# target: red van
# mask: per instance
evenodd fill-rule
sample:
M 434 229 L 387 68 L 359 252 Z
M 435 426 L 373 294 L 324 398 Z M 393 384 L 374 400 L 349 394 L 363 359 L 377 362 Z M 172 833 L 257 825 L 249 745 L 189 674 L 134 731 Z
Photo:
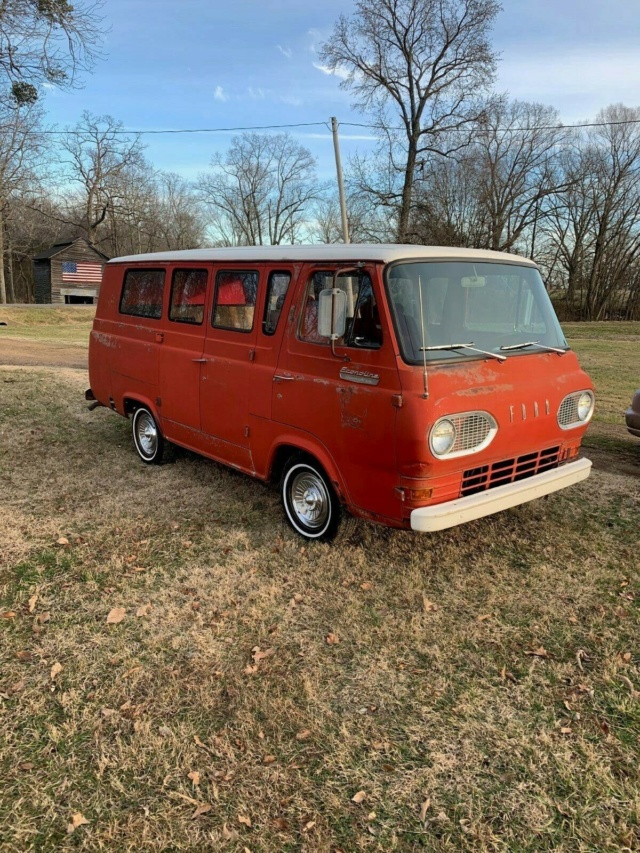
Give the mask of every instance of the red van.
M 564 338 L 535 263 L 522 257 L 486 251 L 409 245 L 359 245 L 353 244 L 232 248 L 148 254 L 112 259 L 105 268 L 90 345 L 90 387 L 86 397 L 131 419 L 134 445 L 144 463 L 159 463 L 167 440 L 265 481 L 279 481 L 286 517 L 297 532 L 308 539 L 330 540 L 345 513 L 402 529 L 437 531 L 514 506 L 581 481 L 589 475 L 591 462 L 578 456 L 581 439 L 594 410 L 593 387 Z

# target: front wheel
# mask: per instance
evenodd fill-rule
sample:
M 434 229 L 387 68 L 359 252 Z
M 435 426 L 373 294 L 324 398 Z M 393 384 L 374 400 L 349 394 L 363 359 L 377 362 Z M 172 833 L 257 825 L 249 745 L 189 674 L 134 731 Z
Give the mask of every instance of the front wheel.
M 132 421 L 132 432 L 135 448 L 142 461 L 148 464 L 157 464 L 161 462 L 164 450 L 164 439 L 156 421 L 150 410 L 144 406 L 140 406 L 135 411 Z
M 321 467 L 314 461 L 299 457 L 291 459 L 284 471 L 281 484 L 281 495 L 287 518 L 294 529 L 302 536 L 310 540 L 329 541 L 335 537 L 342 518 L 342 509 L 333 488 Z

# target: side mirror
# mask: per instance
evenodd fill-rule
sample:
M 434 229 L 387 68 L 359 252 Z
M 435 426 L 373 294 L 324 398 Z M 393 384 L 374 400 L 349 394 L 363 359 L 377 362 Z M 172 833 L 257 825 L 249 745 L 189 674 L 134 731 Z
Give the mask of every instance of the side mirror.
M 346 324 L 347 294 L 339 288 L 321 290 L 319 295 L 318 306 L 318 333 L 322 336 L 335 340 L 340 338 L 345 334 Z

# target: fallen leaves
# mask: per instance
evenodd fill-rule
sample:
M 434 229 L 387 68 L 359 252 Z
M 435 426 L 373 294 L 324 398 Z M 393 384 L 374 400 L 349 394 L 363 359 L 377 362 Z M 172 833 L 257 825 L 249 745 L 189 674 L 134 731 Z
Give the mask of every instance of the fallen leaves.
M 423 608 L 424 612 L 428 613 L 430 612 L 434 612 L 438 610 L 438 606 L 433 602 L 423 595 Z
M 57 539 L 56 544 L 57 544 L 63 547 L 69 546 L 69 541 L 67 537 L 61 536 Z
M 426 815 L 431 805 L 431 800 L 428 798 L 423 801 L 420 810 L 420 820 L 423 824 L 426 819 Z
M 262 660 L 266 659 L 274 654 L 274 649 L 270 648 L 263 651 L 260 650 L 259 646 L 254 646 L 252 649 L 252 658 L 256 664 Z
M 548 658 L 549 654 L 543 646 L 540 646 L 535 649 L 529 650 L 525 650 L 524 654 L 530 656 L 542 658 Z
M 337 645 L 340 641 L 338 634 L 331 632 L 325 638 L 327 645 Z
M 200 775 L 198 771 L 191 771 L 188 773 L 188 777 L 196 787 L 200 785 Z
M 306 729 L 299 731 L 296 735 L 296 740 L 300 741 L 304 741 L 310 737 L 311 733 L 310 729 Z
M 252 822 L 250 817 L 239 814 L 238 814 L 237 818 L 238 822 L 250 828 L 252 826 Z
M 39 598 L 37 591 L 36 593 L 29 598 L 28 603 L 28 612 L 33 613 L 35 609 L 36 604 Z
M 116 607 L 111 609 L 107 616 L 106 620 L 107 624 L 117 624 L 123 621 L 126 616 L 126 610 L 120 607 Z
M 192 820 L 198 818 L 202 815 L 208 813 L 212 808 L 211 804 L 205 803 L 200 803 L 196 808 L 194 812 L 192 813 L 191 818 Z
M 363 790 L 359 790 L 351 799 L 351 801 L 357 804 L 362 804 L 367 798 L 367 793 Z
M 82 813 L 78 812 L 72 815 L 71 822 L 67 826 L 67 833 L 70 834 L 72 833 L 81 826 L 90 824 L 89 822 Z
M 59 675 L 63 668 L 59 662 L 55 662 L 52 666 L 50 672 L 50 676 L 53 681 L 58 675 Z
M 631 695 L 634 699 L 640 696 L 640 694 L 635 688 L 631 680 L 626 676 L 620 675 L 619 678 L 622 682 L 629 690 Z
M 16 617 L 16 613 L 17 612 L 9 610 L 11 611 L 6 611 L 2 614 L 2 618 L 5 619 L 12 619 Z
M 139 618 L 148 616 L 149 610 L 153 609 L 151 603 L 147 603 L 137 608 L 135 615 Z

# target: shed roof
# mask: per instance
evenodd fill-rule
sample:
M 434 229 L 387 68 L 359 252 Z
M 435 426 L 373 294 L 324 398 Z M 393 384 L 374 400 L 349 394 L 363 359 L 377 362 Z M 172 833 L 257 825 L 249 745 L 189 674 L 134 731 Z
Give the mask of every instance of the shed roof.
M 94 252 L 106 261 L 109 257 L 92 246 L 84 237 L 79 237 L 72 240 L 65 241 L 55 244 L 48 249 L 38 254 L 33 257 L 33 261 L 49 259 L 62 252 L 78 241 L 82 241 Z
M 308 262 L 339 262 L 354 263 L 360 261 L 377 261 L 385 263 L 406 259 L 490 261 L 516 263 L 535 266 L 534 262 L 522 256 L 486 250 L 402 244 L 306 244 L 296 245 L 262 246 L 200 249 L 151 253 L 113 258 L 108 263 L 205 262 L 225 261 L 230 262 L 258 262 L 262 261 L 279 262 L 301 261 Z

